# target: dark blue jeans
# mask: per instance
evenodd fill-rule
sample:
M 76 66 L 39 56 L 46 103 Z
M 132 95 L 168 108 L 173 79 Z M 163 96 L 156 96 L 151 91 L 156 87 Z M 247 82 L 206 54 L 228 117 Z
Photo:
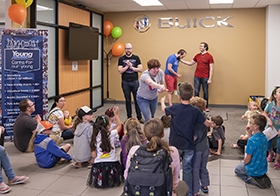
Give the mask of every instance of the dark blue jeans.
M 125 99 L 125 102 L 127 114 L 127 118 L 131 118 L 132 116 L 131 96 L 131 92 L 132 93 L 135 105 L 135 110 L 137 115 L 137 119 L 140 120 L 142 118 L 141 111 L 138 105 L 136 97 L 137 92 L 139 85 L 139 81 L 137 80 L 132 82 L 122 81 L 122 87 Z
M 194 94 L 195 96 L 199 96 L 200 88 L 201 84 L 202 85 L 203 93 L 203 97 L 206 101 L 206 108 L 208 108 L 208 82 L 207 84 L 208 78 L 202 78 L 194 77 L 194 92 L 195 90 Z
M 62 135 L 60 136 L 62 136 L 64 140 L 71 139 L 74 137 L 73 133 L 72 132 L 72 128 L 68 128 L 70 129 L 67 129 L 63 131 L 62 130 Z

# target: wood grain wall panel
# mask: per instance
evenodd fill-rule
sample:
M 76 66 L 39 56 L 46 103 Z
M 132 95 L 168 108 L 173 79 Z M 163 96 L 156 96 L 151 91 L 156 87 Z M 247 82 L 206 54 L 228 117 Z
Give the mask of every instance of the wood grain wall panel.
M 71 116 L 75 115 L 75 113 L 76 109 L 85 105 L 90 106 L 89 104 L 90 102 L 90 92 L 88 91 L 86 92 L 82 92 L 78 94 L 73 95 L 65 96 L 66 101 L 66 105 L 64 106 L 63 110 L 67 110 L 69 111 Z
M 58 80 L 59 94 L 63 94 L 72 92 L 90 87 L 90 60 L 78 61 L 78 71 L 72 71 L 72 61 L 68 61 L 68 29 L 60 28 L 58 34 L 58 45 L 59 43 L 58 52 Z M 59 3 L 59 25 L 68 27 L 70 22 L 86 25 L 90 25 L 90 13 L 86 11 L 61 3 Z M 70 111 L 72 116 L 75 112 L 76 108 L 86 105 L 90 106 L 90 91 L 74 94 L 69 96 L 65 96 L 67 102 L 65 108 Z
M 87 11 L 82 10 L 62 3 L 59 3 L 59 20 L 58 24 L 61 25 L 65 26 L 69 26 L 69 22 L 72 22 L 89 26 L 90 24 L 90 13 Z
M 72 71 L 72 61 L 69 61 L 67 55 L 68 57 L 68 46 L 67 48 L 68 42 L 68 30 L 60 29 L 59 32 L 59 85 L 59 89 L 60 93 L 66 93 L 86 88 L 90 87 L 90 61 L 86 60 L 81 61 L 77 61 L 78 63 L 78 70 L 76 71 Z

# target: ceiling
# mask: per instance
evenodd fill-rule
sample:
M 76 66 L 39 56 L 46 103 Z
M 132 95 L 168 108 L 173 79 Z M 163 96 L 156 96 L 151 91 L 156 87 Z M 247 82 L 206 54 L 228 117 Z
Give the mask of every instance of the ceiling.
M 280 0 L 234 0 L 234 4 L 214 5 L 210 5 L 208 0 L 159 0 L 164 6 L 155 6 L 143 7 L 139 5 L 132 0 L 71 0 L 79 4 L 81 4 L 98 11 L 105 12 L 117 12 L 140 11 L 152 11 L 176 10 L 199 9 L 223 9 L 246 8 L 258 8 L 265 7 L 268 5 L 280 4 Z M 0 17 L 4 17 L 7 9 L 5 9 L 5 0 L 0 0 Z
M 280 4 L 280 0 L 234 0 L 234 4 L 214 5 L 210 5 L 208 0 L 159 0 L 164 6 L 155 6 L 143 7 L 139 5 L 132 0 L 73 0 L 73 1 L 87 6 L 88 7 L 93 8 L 102 12 L 117 12 L 138 11 L 171 10 L 175 10 L 198 9 L 221 9 L 244 8 L 255 8 L 266 7 L 267 5 Z

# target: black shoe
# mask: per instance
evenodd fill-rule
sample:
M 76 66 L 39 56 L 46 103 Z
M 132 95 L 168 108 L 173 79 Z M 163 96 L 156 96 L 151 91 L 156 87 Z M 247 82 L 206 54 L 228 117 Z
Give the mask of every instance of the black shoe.
M 200 187 L 202 192 L 204 193 L 208 193 L 209 189 L 208 191 L 208 187 L 204 187 L 202 186 Z
M 255 185 L 262 189 L 267 189 L 271 187 L 271 181 L 267 175 L 265 173 L 264 175 L 259 177 L 255 177 L 251 176 L 251 179 L 254 185 Z

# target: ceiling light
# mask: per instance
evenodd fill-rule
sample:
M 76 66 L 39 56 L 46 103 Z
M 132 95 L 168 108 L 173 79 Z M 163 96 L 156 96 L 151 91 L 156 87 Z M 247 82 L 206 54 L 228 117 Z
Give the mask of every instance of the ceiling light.
M 134 1 L 140 5 L 143 6 L 163 6 L 163 4 L 157 0 L 132 0 Z
M 54 10 L 52 8 L 40 5 L 37 5 L 37 11 L 41 11 Z
M 232 4 L 234 0 L 209 0 L 209 3 L 212 4 Z

